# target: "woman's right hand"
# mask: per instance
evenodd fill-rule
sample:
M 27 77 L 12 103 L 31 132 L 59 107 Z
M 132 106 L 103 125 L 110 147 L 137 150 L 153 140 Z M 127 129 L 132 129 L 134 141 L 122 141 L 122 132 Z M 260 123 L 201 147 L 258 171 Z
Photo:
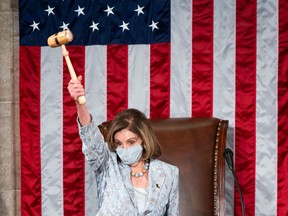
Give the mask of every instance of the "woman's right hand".
M 68 82 L 68 86 L 67 88 L 69 92 L 71 97 L 76 101 L 78 100 L 78 97 L 83 96 L 85 95 L 85 91 L 83 85 L 81 84 L 82 80 L 82 76 L 81 75 L 77 77 L 77 80 L 71 79 L 69 83 Z
M 70 94 L 70 95 L 74 100 L 76 102 L 79 120 L 81 125 L 84 126 L 90 123 L 91 122 L 91 118 L 90 113 L 89 113 L 85 104 L 79 104 L 78 102 L 78 98 L 85 95 L 85 91 L 83 85 L 81 84 L 82 80 L 82 76 L 78 76 L 76 80 L 71 79 L 69 83 L 67 88 Z

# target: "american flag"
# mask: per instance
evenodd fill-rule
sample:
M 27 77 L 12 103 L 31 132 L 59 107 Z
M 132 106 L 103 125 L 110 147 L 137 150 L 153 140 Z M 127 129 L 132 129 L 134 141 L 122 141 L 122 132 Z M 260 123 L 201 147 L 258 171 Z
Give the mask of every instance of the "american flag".
M 95 179 L 83 156 L 76 121 L 76 108 L 66 89 L 70 76 L 60 48 L 50 48 L 47 43 L 47 38 L 55 33 L 68 29 L 74 33 L 74 40 L 66 46 L 76 73 L 83 76 L 86 93 L 87 105 L 97 124 L 112 119 L 116 113 L 125 108 L 132 107 L 142 110 L 149 118 L 194 117 L 212 116 L 229 120 L 227 146 L 234 151 L 236 172 L 243 194 L 247 215 L 288 216 L 288 141 L 287 137 L 288 131 L 288 63 L 288 2 L 283 0 L 169 0 L 61 0 L 19 0 L 20 44 L 20 122 L 21 154 L 21 212 L 23 216 L 40 215 L 95 215 L 96 191 Z M 241 215 L 240 196 L 234 184 L 232 175 L 226 170 L 226 199 L 227 215 Z

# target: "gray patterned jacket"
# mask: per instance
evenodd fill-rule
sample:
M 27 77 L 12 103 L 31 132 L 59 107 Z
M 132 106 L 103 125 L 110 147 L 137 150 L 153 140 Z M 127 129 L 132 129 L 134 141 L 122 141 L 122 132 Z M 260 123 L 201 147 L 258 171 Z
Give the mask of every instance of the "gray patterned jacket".
M 178 205 L 179 201 L 179 191 L 178 187 L 179 177 L 179 171 L 177 167 L 158 160 L 151 160 L 149 169 L 148 204 L 146 210 L 140 214 L 138 213 L 137 202 L 130 179 L 130 167 L 118 162 L 116 153 L 109 151 L 107 144 L 104 140 L 96 124 L 92 121 L 89 125 L 81 128 L 79 124 L 80 134 L 83 144 L 82 150 L 90 164 L 95 172 L 96 176 L 98 199 L 98 211 L 97 216 L 142 216 L 146 215 L 153 216 L 161 216 L 165 215 L 174 216 L 179 216 L 179 209 Z

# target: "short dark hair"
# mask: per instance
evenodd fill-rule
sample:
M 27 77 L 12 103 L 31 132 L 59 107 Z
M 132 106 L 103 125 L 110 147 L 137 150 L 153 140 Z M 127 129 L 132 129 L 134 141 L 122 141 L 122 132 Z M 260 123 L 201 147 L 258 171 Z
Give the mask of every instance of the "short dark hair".
M 127 129 L 132 132 L 138 135 L 142 140 L 142 144 L 143 150 L 142 159 L 145 160 L 153 158 L 154 159 L 158 158 L 161 154 L 161 150 L 159 142 L 156 136 L 148 119 L 144 113 L 138 110 L 133 108 L 129 108 L 118 113 L 112 121 L 111 126 L 107 135 L 107 140 L 110 151 L 114 151 L 118 147 L 115 143 L 115 134 L 123 129 Z

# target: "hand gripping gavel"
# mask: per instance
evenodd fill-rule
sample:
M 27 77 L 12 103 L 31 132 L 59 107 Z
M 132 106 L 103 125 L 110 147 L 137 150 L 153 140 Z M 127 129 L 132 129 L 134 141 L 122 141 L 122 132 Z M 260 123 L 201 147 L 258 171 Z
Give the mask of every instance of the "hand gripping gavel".
M 73 35 L 71 31 L 69 30 L 64 30 L 64 31 L 56 33 L 56 34 L 50 36 L 47 40 L 48 45 L 53 48 L 53 47 L 57 47 L 61 46 L 62 48 L 62 53 L 66 61 L 67 66 L 72 80 L 77 80 L 77 77 L 72 64 L 69 57 L 69 53 L 67 50 L 65 45 L 73 40 Z M 86 98 L 83 96 L 81 96 L 77 98 L 79 104 L 85 104 L 86 102 Z

